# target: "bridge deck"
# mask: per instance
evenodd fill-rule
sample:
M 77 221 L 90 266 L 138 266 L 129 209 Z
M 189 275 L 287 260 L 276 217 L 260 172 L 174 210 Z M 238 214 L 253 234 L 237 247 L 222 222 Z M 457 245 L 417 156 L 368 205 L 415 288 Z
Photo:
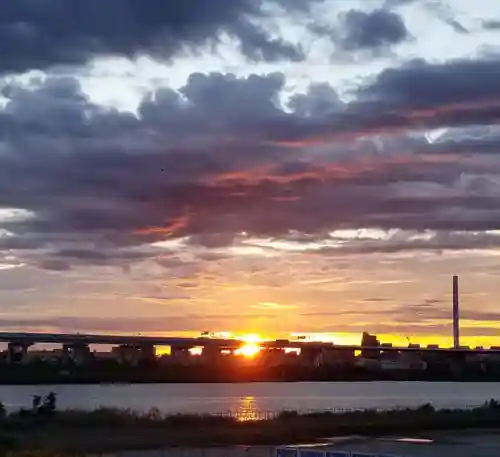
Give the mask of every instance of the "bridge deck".
M 40 333 L 6 332 L 0 332 L 0 342 L 9 342 L 33 344 L 38 343 L 83 344 L 139 345 L 149 344 L 157 346 L 201 346 L 206 347 L 210 346 L 230 348 L 236 348 L 245 343 L 238 339 L 193 338 L 170 337 L 154 336 L 116 335 L 74 334 Z M 456 348 L 403 347 L 391 346 L 364 347 L 359 345 L 337 345 L 327 342 L 314 342 L 278 340 L 262 342 L 261 346 L 269 348 L 329 349 L 336 350 L 372 350 L 390 352 L 434 352 L 457 353 L 475 353 L 500 354 L 500 348 L 481 348 L 473 349 L 464 347 Z

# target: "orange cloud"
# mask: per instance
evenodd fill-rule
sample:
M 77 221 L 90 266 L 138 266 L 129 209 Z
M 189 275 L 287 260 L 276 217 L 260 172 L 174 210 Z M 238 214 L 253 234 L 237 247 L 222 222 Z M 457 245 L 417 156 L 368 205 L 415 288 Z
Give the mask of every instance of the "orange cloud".
M 171 236 L 176 234 L 187 227 L 188 223 L 188 215 L 184 215 L 174 219 L 168 224 L 164 226 L 157 226 L 147 227 L 133 232 L 138 235 L 146 235 L 161 234 L 167 236 Z
M 393 157 L 382 160 L 371 158 L 360 158 L 352 162 L 339 164 L 320 164 L 313 166 L 306 170 L 284 175 L 279 173 L 280 164 L 257 167 L 249 170 L 234 171 L 213 176 L 205 180 L 204 184 L 209 187 L 222 188 L 239 188 L 231 193 L 232 196 L 248 196 L 246 192 L 237 186 L 256 187 L 267 183 L 285 186 L 295 184 L 309 182 L 325 182 L 337 180 L 347 180 L 355 178 L 365 173 L 386 171 L 390 169 L 420 163 L 436 163 L 447 162 L 455 160 L 456 156 L 438 157 L 429 154 L 416 157 L 403 156 Z M 283 200 L 297 199 L 296 195 L 281 195 L 274 198 Z
M 272 198 L 275 200 L 278 201 L 297 201 L 301 199 L 301 197 L 299 196 L 277 196 Z
M 490 101 L 463 103 L 454 103 L 446 105 L 443 105 L 432 108 L 412 111 L 407 113 L 402 114 L 409 119 L 426 119 L 435 117 L 446 114 L 453 114 L 466 111 L 473 113 L 494 108 L 500 108 L 500 100 L 492 100 Z
M 262 145 L 269 145 L 287 148 L 299 149 L 337 142 L 346 142 L 369 136 L 399 134 L 407 130 L 417 128 L 431 128 L 448 125 L 461 125 L 461 121 L 450 119 L 445 116 L 464 114 L 476 115 L 492 109 L 500 109 L 500 100 L 493 99 L 488 101 L 457 103 L 447 104 L 425 109 L 406 110 L 396 110 L 380 113 L 381 120 L 379 125 L 355 128 L 347 131 L 334 131 L 336 125 L 332 122 L 331 131 L 323 134 L 294 140 L 272 140 L 264 141 Z M 384 125 L 383 115 L 389 115 L 389 121 Z M 437 122 L 433 123 L 424 121 L 432 121 L 434 118 Z M 396 125 L 391 125 L 391 117 Z M 491 123 L 495 121 L 492 115 Z M 377 123 L 375 117 L 372 122 Z M 357 121 L 362 124 L 363 120 Z

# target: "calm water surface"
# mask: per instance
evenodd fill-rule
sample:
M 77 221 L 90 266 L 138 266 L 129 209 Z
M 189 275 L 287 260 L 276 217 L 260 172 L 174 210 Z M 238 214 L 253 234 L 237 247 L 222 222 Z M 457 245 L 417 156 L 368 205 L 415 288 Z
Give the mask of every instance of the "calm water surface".
M 58 393 L 58 406 L 62 408 L 93 409 L 101 406 L 108 407 L 128 408 L 138 411 L 146 411 L 154 407 L 165 413 L 193 413 L 256 412 L 260 413 L 277 412 L 284 410 L 299 410 L 303 411 L 348 408 L 388 408 L 400 406 L 415 406 L 430 402 L 437 407 L 465 407 L 476 406 L 491 398 L 500 399 L 500 383 L 461 383 L 375 382 L 366 383 L 356 382 L 344 383 L 259 383 L 237 384 L 155 384 L 109 385 L 5 386 L 0 386 L 0 399 L 9 410 L 24 407 L 30 407 L 32 396 L 36 394 L 43 395 L 51 391 Z

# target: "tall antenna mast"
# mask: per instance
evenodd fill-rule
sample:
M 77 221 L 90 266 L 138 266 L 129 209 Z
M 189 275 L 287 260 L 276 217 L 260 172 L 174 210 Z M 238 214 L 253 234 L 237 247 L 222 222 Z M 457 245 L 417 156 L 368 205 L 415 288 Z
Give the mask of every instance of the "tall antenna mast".
M 460 344 L 459 337 L 460 337 L 459 332 L 459 322 L 460 318 L 459 313 L 459 289 L 458 276 L 454 274 L 453 279 L 453 342 L 454 348 L 459 348 Z

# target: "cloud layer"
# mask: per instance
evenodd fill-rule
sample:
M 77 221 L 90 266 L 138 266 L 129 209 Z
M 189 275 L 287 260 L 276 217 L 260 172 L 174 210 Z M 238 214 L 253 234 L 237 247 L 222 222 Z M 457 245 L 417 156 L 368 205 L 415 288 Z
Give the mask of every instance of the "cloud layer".
M 408 38 L 409 33 L 403 20 L 399 15 L 391 11 L 381 9 L 367 12 L 356 10 L 351 10 L 346 13 L 344 19 L 344 24 L 346 31 L 343 44 L 347 50 L 354 50 L 376 48 L 389 45 L 397 44 Z
M 303 58 L 300 49 L 279 39 L 272 38 L 263 30 L 254 24 L 255 20 L 265 17 L 260 0 L 233 0 L 229 2 L 222 0 L 194 0 L 189 3 L 154 0 L 139 2 L 135 0 L 115 1 L 104 3 L 94 0 L 49 0 L 35 3 L 29 0 L 20 0 L 6 6 L 0 20 L 0 51 L 3 55 L 0 72 L 20 72 L 32 69 L 45 69 L 57 65 L 82 64 L 97 56 L 114 55 L 129 57 L 145 54 L 161 59 L 167 59 L 186 48 L 206 44 L 207 39 L 217 40 L 222 32 L 228 33 L 241 41 L 241 49 L 248 57 L 267 60 L 284 59 L 299 60 Z
M 48 78 L 35 87 L 5 86 L 4 95 L 9 99 L 0 115 L 2 138 L 0 201 L 3 206 L 27 210 L 27 217 L 4 222 L 11 235 L 0 239 L 3 249 L 54 247 L 75 250 L 75 244 L 96 243 L 107 249 L 181 237 L 230 240 L 243 231 L 252 236 L 287 237 L 292 231 L 320 237 L 334 230 L 367 227 L 383 229 L 479 231 L 499 229 L 499 166 L 494 154 L 500 132 L 495 126 L 500 107 L 496 103 L 500 63 L 495 60 L 478 60 L 435 65 L 420 61 L 389 69 L 359 90 L 359 98 L 349 103 L 342 102 L 328 85 L 312 85 L 307 93 L 293 96 L 287 103 L 279 100 L 287 79 L 280 73 L 239 78 L 230 74 L 193 74 L 179 92 L 164 87 L 144 98 L 137 115 L 99 107 L 87 99 L 76 78 Z M 456 134 L 433 134 L 428 132 L 454 127 Z

